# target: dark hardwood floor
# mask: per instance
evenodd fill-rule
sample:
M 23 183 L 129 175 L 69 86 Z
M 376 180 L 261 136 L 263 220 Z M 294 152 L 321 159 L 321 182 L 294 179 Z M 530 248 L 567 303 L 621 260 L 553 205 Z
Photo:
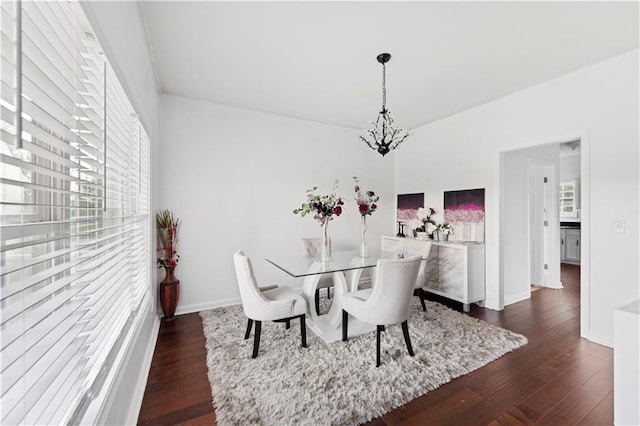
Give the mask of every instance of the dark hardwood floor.
M 613 350 L 579 338 L 579 266 L 562 265 L 562 280 L 565 288 L 561 290 L 541 289 L 532 293 L 531 299 L 511 305 L 499 312 L 473 306 L 469 315 L 527 336 L 529 344 L 472 373 L 457 379 L 371 422 L 372 425 L 454 425 L 515 425 L 535 423 L 545 425 L 613 425 Z M 182 315 L 174 322 L 161 325 L 138 424 L 173 424 L 200 425 L 217 423 L 207 376 L 205 343 L 199 314 Z M 461 310 L 461 304 L 446 302 L 455 309 Z

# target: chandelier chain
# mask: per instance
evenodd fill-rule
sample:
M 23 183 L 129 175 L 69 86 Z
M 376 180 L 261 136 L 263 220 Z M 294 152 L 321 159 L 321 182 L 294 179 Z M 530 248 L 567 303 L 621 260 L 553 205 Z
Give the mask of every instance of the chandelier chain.
M 382 98 L 383 102 L 382 103 L 382 110 L 385 111 L 386 109 L 386 68 L 384 62 L 382 65 L 383 69 L 382 84 Z

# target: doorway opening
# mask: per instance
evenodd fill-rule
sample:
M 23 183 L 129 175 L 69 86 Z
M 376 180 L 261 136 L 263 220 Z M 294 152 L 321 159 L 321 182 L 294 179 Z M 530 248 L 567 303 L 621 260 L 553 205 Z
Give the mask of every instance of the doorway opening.
M 588 140 L 581 137 L 501 152 L 500 203 L 500 257 L 502 301 L 504 306 L 523 300 L 531 298 L 532 293 L 542 289 L 563 289 L 563 277 L 570 277 L 574 293 L 579 294 L 581 317 L 581 336 L 588 333 L 589 290 L 588 283 L 588 191 Z M 579 291 L 574 291 L 577 284 Z

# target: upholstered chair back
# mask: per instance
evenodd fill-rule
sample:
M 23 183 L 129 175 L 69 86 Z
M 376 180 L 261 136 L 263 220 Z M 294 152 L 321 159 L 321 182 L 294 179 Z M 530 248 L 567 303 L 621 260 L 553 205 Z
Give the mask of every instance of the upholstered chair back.
M 234 265 L 241 297 L 243 307 L 245 314 L 248 318 L 260 320 L 264 306 L 267 302 L 258 285 L 255 277 L 251 261 L 244 253 L 240 250 L 233 254 Z
M 374 324 L 397 324 L 408 320 L 411 301 L 422 258 L 420 255 L 401 259 L 380 259 L 377 263 L 376 281 L 370 296 L 365 302 L 366 306 L 357 316 L 366 322 Z
M 305 257 L 309 258 L 319 256 L 321 251 L 322 239 L 320 238 L 301 238 L 302 246 L 302 252 Z M 329 238 L 329 248 L 331 245 L 331 241 Z

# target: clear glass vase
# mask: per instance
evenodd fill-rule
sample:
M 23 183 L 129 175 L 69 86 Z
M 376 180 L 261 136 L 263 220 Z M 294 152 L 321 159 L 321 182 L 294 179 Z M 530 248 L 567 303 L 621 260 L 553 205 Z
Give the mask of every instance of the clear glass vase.
M 362 216 L 361 217 L 361 232 L 360 253 L 360 258 L 364 258 L 368 257 L 368 246 L 366 240 L 366 233 L 367 229 L 366 216 L 364 215 Z
M 328 220 L 322 223 L 322 239 L 320 251 L 321 262 L 328 262 L 331 258 L 331 248 L 330 241 L 328 237 Z

